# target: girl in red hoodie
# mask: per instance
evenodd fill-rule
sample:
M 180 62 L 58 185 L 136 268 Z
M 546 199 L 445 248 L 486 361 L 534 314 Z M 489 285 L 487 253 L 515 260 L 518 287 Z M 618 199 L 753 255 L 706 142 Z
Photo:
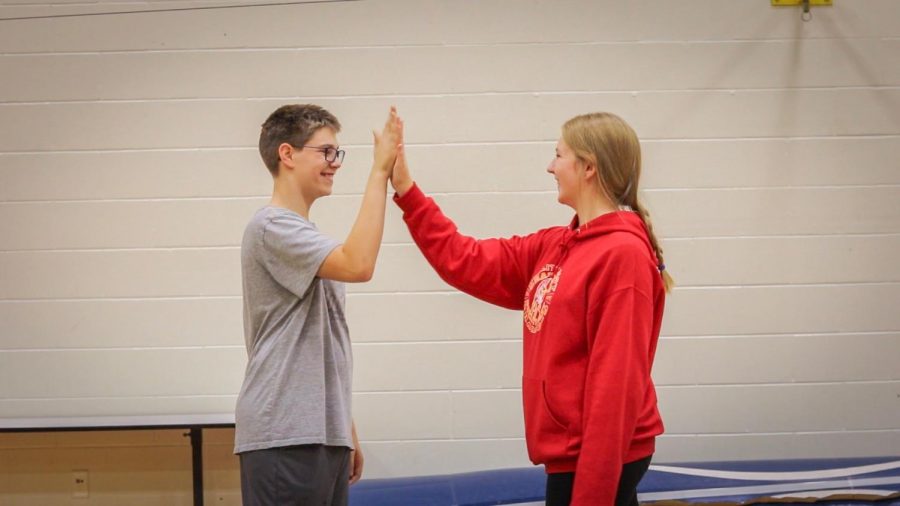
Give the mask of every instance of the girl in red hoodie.
M 413 239 L 441 278 L 461 291 L 502 307 L 523 310 L 523 395 L 526 443 L 531 461 L 547 469 L 547 505 L 637 506 L 636 489 L 654 453 L 656 436 L 663 432 L 651 370 L 660 330 L 665 296 L 673 281 L 664 270 L 662 252 L 638 195 L 641 161 L 639 141 L 630 126 L 612 113 L 595 113 L 575 117 L 564 123 L 554 159 L 547 170 L 558 182 L 558 200 L 576 211 L 570 225 L 547 228 L 525 236 L 479 240 L 460 234 L 451 220 L 417 187 L 411 177 L 402 150 L 393 169 L 394 200 L 400 207 Z

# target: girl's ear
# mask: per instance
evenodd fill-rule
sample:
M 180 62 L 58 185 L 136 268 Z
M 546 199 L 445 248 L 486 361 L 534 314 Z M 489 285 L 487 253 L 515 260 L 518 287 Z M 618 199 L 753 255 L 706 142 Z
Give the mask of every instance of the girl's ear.
M 584 177 L 587 181 L 597 177 L 597 171 L 595 166 L 591 163 L 585 161 L 584 170 Z
M 282 164 L 290 168 L 294 168 L 294 162 L 292 158 L 294 147 L 287 143 L 283 143 L 279 145 L 278 150 L 279 157 L 281 164 Z

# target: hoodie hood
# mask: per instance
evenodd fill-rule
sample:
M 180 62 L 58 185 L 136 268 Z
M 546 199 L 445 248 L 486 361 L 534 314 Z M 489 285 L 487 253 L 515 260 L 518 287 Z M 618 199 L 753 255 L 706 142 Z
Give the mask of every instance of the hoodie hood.
M 635 211 L 622 210 L 603 214 L 580 226 L 577 214 L 573 217 L 568 227 L 565 242 L 567 246 L 569 242 L 591 240 L 602 236 L 619 232 L 629 233 L 640 239 L 650 253 L 652 258 L 656 259 L 656 255 L 649 238 L 645 223 Z

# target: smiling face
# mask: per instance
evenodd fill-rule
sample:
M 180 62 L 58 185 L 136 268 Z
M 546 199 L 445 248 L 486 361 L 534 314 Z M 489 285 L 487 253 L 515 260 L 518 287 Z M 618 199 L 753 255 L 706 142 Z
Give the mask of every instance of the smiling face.
M 547 172 L 553 175 L 558 185 L 558 201 L 573 208 L 576 208 L 577 200 L 584 181 L 584 162 L 577 158 L 571 149 L 561 137 L 557 144 L 555 157 L 548 167 Z
M 297 146 L 292 146 L 290 158 L 294 166 L 295 182 L 309 203 L 320 197 L 330 195 L 332 191 L 335 173 L 341 166 L 340 158 L 328 163 L 325 156 L 325 148 L 337 148 L 338 144 L 335 131 L 326 126 L 315 131 L 303 147 Z

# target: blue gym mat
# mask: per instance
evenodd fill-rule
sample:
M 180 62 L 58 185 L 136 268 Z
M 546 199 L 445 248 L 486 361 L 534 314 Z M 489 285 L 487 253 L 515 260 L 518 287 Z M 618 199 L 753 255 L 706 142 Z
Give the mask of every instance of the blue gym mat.
M 683 464 L 652 464 L 638 488 L 640 503 L 656 503 L 660 506 L 683 504 L 734 504 L 775 503 L 782 504 L 815 502 L 819 506 L 900 506 L 900 457 L 872 458 L 712 462 Z M 364 480 L 351 488 L 350 505 L 355 506 L 428 506 L 543 505 L 546 475 L 541 467 L 495 470 L 450 475 Z

